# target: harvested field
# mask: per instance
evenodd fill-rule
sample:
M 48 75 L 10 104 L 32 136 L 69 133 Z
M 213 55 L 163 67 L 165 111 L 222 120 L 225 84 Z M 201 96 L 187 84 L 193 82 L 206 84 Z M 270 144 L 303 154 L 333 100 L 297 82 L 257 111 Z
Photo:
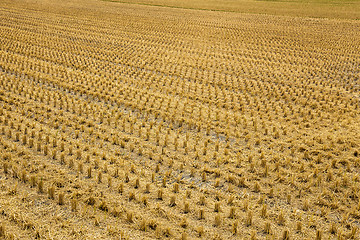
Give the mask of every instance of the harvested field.
M 0 7 L 0 238 L 11 239 L 297 239 L 359 239 L 360 223 L 360 22 L 355 16 L 341 18 L 324 7 L 324 18 L 313 18 L 304 9 L 299 16 L 286 12 L 266 14 L 260 10 L 219 9 L 218 5 L 204 6 L 152 6 L 141 1 L 117 2 L 90 0 L 60 1 L 2 0 Z M 151 5 L 159 5 L 159 1 L 153 0 Z

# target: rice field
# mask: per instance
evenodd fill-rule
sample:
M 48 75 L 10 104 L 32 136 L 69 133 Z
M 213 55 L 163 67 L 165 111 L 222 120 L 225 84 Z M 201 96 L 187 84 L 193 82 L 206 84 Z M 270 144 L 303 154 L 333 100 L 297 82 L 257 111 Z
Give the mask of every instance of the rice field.
M 0 4 L 0 238 L 7 239 L 282 239 L 359 239 L 360 221 L 360 23 L 356 16 L 357 2 L 337 6 L 333 13 L 327 4 L 316 18 L 304 8 L 311 4 L 321 4 L 308 2 L 296 14 L 283 9 L 276 12 L 268 1 L 252 2 L 240 8 L 235 1 L 220 2 L 186 1 L 179 3 L 164 0 L 116 2 L 92 0 L 56 1 L 36 0 L 2 0 Z M 346 17 L 340 13 L 351 4 L 355 5 Z

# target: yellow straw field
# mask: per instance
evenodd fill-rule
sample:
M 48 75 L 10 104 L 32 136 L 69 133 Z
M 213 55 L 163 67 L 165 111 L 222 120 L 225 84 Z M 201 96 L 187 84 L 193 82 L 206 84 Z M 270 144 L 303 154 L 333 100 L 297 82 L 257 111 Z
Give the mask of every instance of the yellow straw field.
M 126 2 L 91 0 L 58 1 L 34 0 L 2 0 L 0 4 L 0 239 L 294 239 L 359 239 L 360 231 L 360 38 L 359 3 L 355 1 L 278 2 L 242 0 L 244 5 L 234 1 L 142 1 L 130 0 Z M 314 5 L 318 13 L 305 10 Z

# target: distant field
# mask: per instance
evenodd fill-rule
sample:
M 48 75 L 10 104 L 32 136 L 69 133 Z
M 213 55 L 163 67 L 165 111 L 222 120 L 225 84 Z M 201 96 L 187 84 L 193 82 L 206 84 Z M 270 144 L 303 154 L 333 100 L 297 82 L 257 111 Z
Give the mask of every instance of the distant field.
M 112 0 L 103 0 L 106 1 L 139 4 L 180 8 L 226 11 L 249 13 L 256 13 L 281 15 L 309 17 L 323 17 L 330 18 L 353 19 L 360 19 L 360 0 L 229 0 L 225 1 L 215 0 L 211 0 L 207 1 L 203 0 L 186 0 L 182 1 L 172 0 L 126 0 L 122 1 Z

